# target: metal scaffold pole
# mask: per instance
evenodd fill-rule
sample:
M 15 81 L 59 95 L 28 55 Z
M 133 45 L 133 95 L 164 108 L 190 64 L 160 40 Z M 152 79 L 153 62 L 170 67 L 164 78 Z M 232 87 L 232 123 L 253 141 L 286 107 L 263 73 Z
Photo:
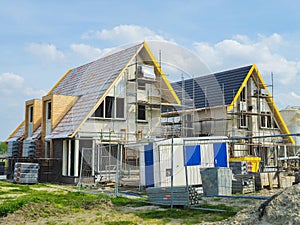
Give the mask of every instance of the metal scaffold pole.
M 118 142 L 117 151 L 117 155 L 116 170 L 115 185 L 115 197 L 118 197 L 119 191 L 118 189 L 119 185 L 119 171 L 120 167 L 119 169 L 120 152 L 120 145 Z
M 173 208 L 173 186 L 174 178 L 173 174 L 174 176 L 173 170 L 174 170 L 173 166 L 174 162 L 173 164 L 174 158 L 174 138 L 172 134 L 172 138 L 171 153 L 171 208 Z

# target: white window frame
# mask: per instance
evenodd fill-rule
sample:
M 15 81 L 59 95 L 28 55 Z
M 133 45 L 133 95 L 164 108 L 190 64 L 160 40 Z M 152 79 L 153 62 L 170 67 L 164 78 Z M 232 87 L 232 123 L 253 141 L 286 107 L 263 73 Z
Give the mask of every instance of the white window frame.
M 248 117 L 247 119 L 246 111 L 242 111 L 240 112 L 241 114 L 239 116 L 239 127 L 242 128 L 248 128 Z M 244 121 L 245 123 L 245 124 L 241 122 Z
M 272 116 L 270 112 L 261 112 L 260 119 L 260 127 L 264 129 L 269 129 L 273 128 L 272 121 Z

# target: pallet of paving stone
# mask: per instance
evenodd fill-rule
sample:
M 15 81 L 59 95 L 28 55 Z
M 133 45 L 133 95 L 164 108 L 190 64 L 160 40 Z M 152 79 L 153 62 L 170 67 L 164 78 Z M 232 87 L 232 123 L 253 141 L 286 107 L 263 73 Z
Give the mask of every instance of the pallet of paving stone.
M 192 187 L 185 187 L 181 186 L 182 187 L 155 187 L 147 188 L 146 191 L 147 195 L 148 193 L 148 201 L 154 204 L 169 205 L 179 205 L 183 206 L 192 205 L 198 204 L 198 193 L 196 188 Z
M 241 193 L 242 194 L 255 192 L 255 176 L 251 174 L 246 174 L 242 175 L 243 174 L 239 175 L 235 175 L 233 176 L 232 185 L 232 192 L 233 194 L 237 193 Z
M 14 173 L 14 177 L 13 181 L 16 183 L 25 184 L 34 184 L 38 183 L 39 164 L 37 163 L 23 163 L 17 162 L 16 164 L 15 162 Z

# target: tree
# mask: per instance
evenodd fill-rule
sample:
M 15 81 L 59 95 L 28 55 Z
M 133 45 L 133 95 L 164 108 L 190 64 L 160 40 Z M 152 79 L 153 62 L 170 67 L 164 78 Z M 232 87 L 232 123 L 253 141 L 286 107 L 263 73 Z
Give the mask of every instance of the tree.
M 4 142 L 0 142 L 0 153 L 6 153 L 7 151 L 7 144 Z

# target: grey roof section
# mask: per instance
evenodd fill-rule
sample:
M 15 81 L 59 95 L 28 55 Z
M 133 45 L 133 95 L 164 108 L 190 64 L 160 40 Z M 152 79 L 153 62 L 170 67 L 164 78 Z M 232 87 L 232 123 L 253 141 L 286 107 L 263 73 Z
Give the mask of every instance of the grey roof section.
M 28 139 L 38 139 L 40 137 L 42 130 L 41 126 L 39 126 L 37 130 L 33 133 L 31 137 L 27 138 Z
M 23 124 L 24 125 L 20 126 L 16 133 L 7 140 L 8 141 L 15 141 L 23 137 L 24 137 L 25 131 L 25 125 Z
M 73 134 L 73 133 L 83 121 L 105 92 L 112 84 L 113 82 L 124 68 L 142 47 L 143 43 L 141 44 L 125 49 L 95 61 L 76 68 L 72 70 L 67 75 L 52 92 L 54 94 L 73 96 L 78 96 L 79 98 L 53 131 L 47 138 L 63 138 Z
M 194 78 L 172 83 L 173 87 L 183 104 L 189 105 L 189 102 L 193 102 L 196 109 L 208 107 L 220 106 L 225 105 L 230 105 L 234 98 L 234 97 L 245 79 L 252 66 L 252 65 L 243 67 L 226 71 Z

